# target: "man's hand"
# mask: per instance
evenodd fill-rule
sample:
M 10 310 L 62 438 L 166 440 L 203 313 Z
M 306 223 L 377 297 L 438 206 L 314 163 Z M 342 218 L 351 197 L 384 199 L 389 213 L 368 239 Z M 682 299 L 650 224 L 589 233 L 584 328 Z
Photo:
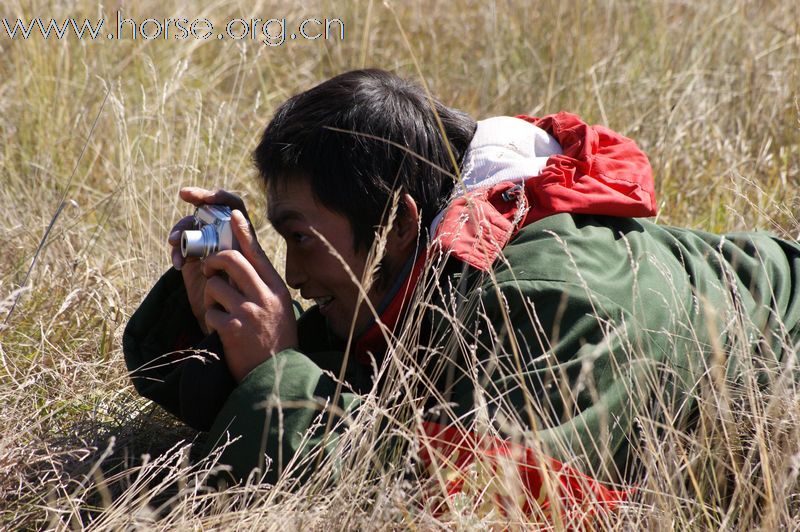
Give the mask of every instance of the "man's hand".
M 264 253 L 257 240 L 254 232 L 241 211 L 233 210 L 232 225 L 234 236 L 238 241 L 242 251 L 227 250 L 208 257 L 202 264 L 202 273 L 207 279 L 204 292 L 205 322 L 211 330 L 217 331 L 223 343 L 226 362 L 233 377 L 238 383 L 255 367 L 280 351 L 297 346 L 297 330 L 291 298 L 287 287 Z M 227 279 L 219 274 L 225 272 Z
M 171 230 L 168 239 L 171 249 L 172 266 L 181 271 L 193 315 L 195 316 L 202 331 L 207 335 L 210 331 L 205 321 L 204 291 L 206 283 L 206 277 L 202 274 L 200 258 L 194 257 L 184 258 L 181 253 L 180 241 L 182 232 L 188 229 L 193 229 L 194 216 L 190 215 L 181 219 Z M 197 187 L 184 187 L 179 191 L 179 195 L 182 200 L 197 207 L 207 204 L 217 204 L 226 205 L 232 209 L 237 209 L 246 214 L 244 203 L 240 197 L 224 190 L 211 191 Z

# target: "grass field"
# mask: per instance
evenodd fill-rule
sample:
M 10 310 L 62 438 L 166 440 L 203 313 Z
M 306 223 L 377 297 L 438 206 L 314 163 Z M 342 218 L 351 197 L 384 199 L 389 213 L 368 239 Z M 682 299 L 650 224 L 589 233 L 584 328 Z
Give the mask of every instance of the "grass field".
M 286 18 L 289 27 L 309 18 L 341 19 L 345 38 L 295 39 L 270 48 L 257 39 L 117 39 L 40 36 L 12 39 L 0 28 L 0 301 L 0 528 L 340 528 L 482 528 L 493 521 L 466 508 L 442 518 L 406 502 L 417 488 L 396 475 L 368 479 L 368 443 L 355 438 L 344 458 L 352 466 L 337 491 L 325 488 L 326 470 L 304 488 L 247 486 L 219 493 L 204 489 L 201 480 L 212 464 L 191 468 L 189 443 L 197 435 L 135 394 L 127 376 L 120 341 L 125 322 L 170 261 L 165 236 L 175 220 L 189 213 L 176 194 L 183 185 L 227 188 L 243 194 L 266 251 L 282 272 L 282 246 L 265 222 L 264 203 L 251 160 L 252 151 L 274 108 L 288 97 L 342 71 L 365 66 L 380 67 L 422 81 L 445 102 L 480 118 L 502 114 L 542 114 L 568 110 L 634 138 L 652 160 L 661 222 L 712 231 L 767 230 L 795 239 L 800 231 L 800 10 L 793 0 L 386 1 L 307 1 L 299 7 L 281 2 L 214 2 L 210 8 L 184 1 L 23 3 L 3 0 L 0 18 L 105 18 L 114 27 L 117 8 L 134 20 L 204 17 L 222 26 L 233 17 Z M 645 463 L 646 472 L 635 499 L 597 524 L 600 528 L 707 529 L 800 529 L 800 389 L 785 382 L 767 394 L 753 384 L 737 403 L 701 388 L 703 429 L 692 435 L 677 434 Z M 369 435 L 370 418 L 357 419 Z M 732 482 L 721 489 L 719 474 Z M 699 474 L 709 463 L 713 474 Z

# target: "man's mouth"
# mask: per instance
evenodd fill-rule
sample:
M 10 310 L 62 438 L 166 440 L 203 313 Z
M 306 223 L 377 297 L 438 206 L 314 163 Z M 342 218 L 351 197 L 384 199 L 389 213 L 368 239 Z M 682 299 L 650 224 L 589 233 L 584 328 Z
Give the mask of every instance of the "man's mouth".
M 330 296 L 325 296 L 327 297 L 318 297 L 314 298 L 314 300 L 318 306 L 320 310 L 324 309 L 330 304 L 334 297 Z

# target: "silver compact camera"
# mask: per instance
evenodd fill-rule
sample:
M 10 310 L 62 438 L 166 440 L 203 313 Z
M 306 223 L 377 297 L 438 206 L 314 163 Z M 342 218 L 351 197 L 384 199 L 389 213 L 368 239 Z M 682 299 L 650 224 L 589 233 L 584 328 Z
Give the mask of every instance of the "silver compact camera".
M 204 258 L 223 250 L 238 249 L 238 245 L 233 235 L 231 224 L 231 209 L 223 205 L 205 205 L 196 209 L 194 216 L 194 230 L 185 230 L 181 236 L 181 252 L 184 257 L 197 257 Z

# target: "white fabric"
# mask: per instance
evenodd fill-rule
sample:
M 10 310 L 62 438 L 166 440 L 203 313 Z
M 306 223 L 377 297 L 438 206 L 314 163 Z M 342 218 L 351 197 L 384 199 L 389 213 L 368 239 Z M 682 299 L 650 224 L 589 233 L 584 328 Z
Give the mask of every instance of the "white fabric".
M 555 138 L 542 129 L 522 119 L 504 116 L 478 121 L 476 131 L 466 153 L 462 170 L 462 183 L 456 183 L 453 199 L 478 188 L 491 186 L 508 181 L 521 183 L 540 174 L 550 156 L 562 154 L 562 148 Z M 437 215 L 432 224 L 430 234 L 434 235 L 437 227 L 443 216 L 444 210 Z

